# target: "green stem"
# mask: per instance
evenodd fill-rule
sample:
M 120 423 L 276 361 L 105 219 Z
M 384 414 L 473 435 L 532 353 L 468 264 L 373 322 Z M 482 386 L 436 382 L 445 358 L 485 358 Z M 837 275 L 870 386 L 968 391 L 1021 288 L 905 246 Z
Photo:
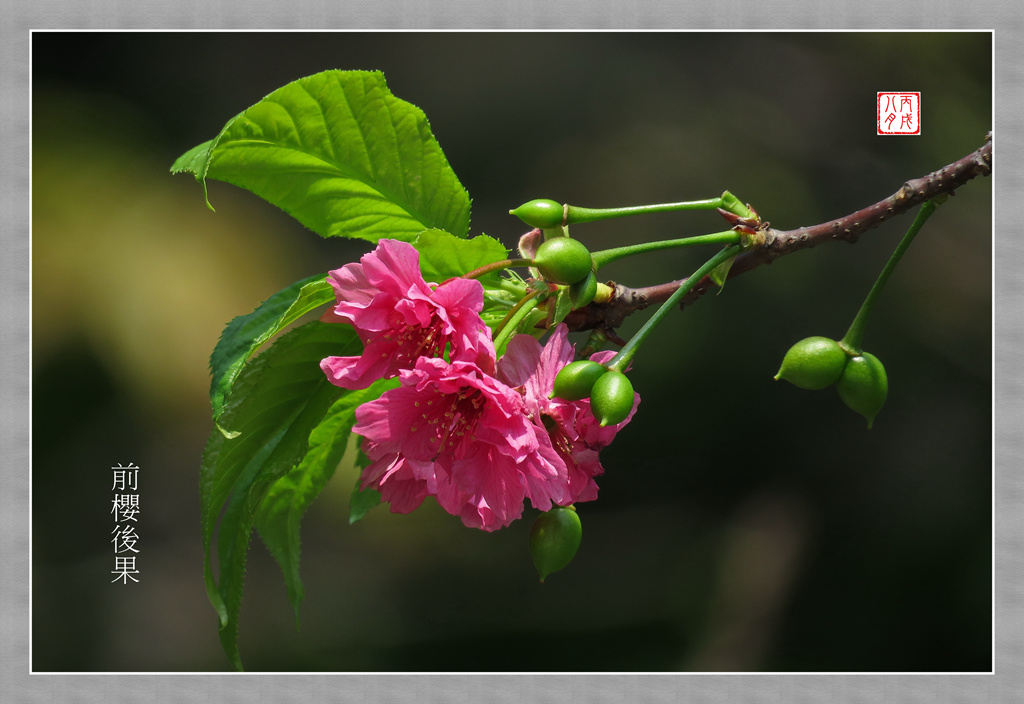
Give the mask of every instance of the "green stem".
M 538 304 L 537 297 L 540 292 L 540 289 L 534 289 L 523 298 L 507 313 L 505 317 L 497 327 L 494 345 L 496 351 L 500 351 L 504 345 L 516 330 L 527 314 Z
M 703 200 L 672 203 L 617 208 L 595 209 L 569 205 L 567 209 L 566 224 L 583 223 L 641 214 L 695 210 L 703 210 L 716 209 L 723 206 L 723 199 L 720 197 Z
M 929 200 L 922 205 L 915 219 L 873 285 L 845 336 L 839 341 L 839 345 L 849 354 L 858 355 L 862 353 L 862 342 L 867 318 L 874 306 L 880 292 L 900 259 L 924 224 L 938 206 L 934 200 Z
M 639 244 L 598 251 L 592 254 L 594 263 L 597 269 L 619 259 L 637 254 L 671 248 L 705 244 L 738 244 L 741 240 L 741 235 L 733 230 L 716 233 L 670 240 L 666 240 Z
M 527 291 L 527 287 L 521 283 L 505 277 L 499 277 L 499 283 L 495 288 L 512 293 L 517 296 L 521 297 L 525 295 Z
M 506 259 L 482 266 L 463 275 L 462 278 L 471 279 L 475 279 L 490 273 L 512 267 L 525 267 L 533 265 L 533 259 Z
M 668 314 L 675 307 L 679 300 L 691 290 L 706 276 L 718 266 L 740 252 L 739 245 L 731 245 L 724 248 L 705 263 L 680 285 L 677 289 L 607 365 L 610 370 L 623 371 L 629 364 L 642 344 L 654 329 Z

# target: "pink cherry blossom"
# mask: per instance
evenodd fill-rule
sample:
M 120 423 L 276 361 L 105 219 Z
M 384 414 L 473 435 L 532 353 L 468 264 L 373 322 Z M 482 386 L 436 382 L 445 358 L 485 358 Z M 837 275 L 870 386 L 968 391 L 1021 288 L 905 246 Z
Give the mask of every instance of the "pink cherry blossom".
M 446 511 L 461 517 L 465 525 L 493 532 L 521 516 L 525 498 L 542 511 L 568 501 L 565 463 L 551 461 L 550 453 L 539 450 L 549 442 L 540 429 L 528 419 L 523 395 L 469 361 L 419 357 L 414 368 L 399 371 L 402 385 L 357 408 L 354 432 L 364 436 L 363 449 L 372 462 L 363 472 L 362 487 L 377 488 L 394 512 L 406 512 L 418 506 L 425 496 L 432 494 Z
M 419 252 L 409 243 L 385 239 L 380 241 L 374 251 L 362 257 L 359 263 L 351 263 L 328 273 L 328 280 L 335 292 L 337 304 L 323 315 L 322 321 L 352 324 L 365 346 L 361 356 L 334 356 L 323 359 L 320 366 L 334 385 L 349 389 L 363 389 L 378 379 L 395 377 L 401 369 L 412 368 L 419 357 L 442 357 L 447 349 L 452 360 L 466 359 L 485 365 L 493 364 L 494 352 L 489 329 L 478 315 L 483 305 L 483 288 L 479 281 L 454 278 L 435 287 L 422 278 L 419 266 Z
M 552 463 L 564 465 L 566 469 L 568 502 L 596 500 L 598 489 L 595 478 L 605 472 L 599 460 L 599 451 L 609 445 L 620 429 L 630 422 L 639 401 L 639 394 L 635 395 L 634 406 L 627 418 L 615 426 L 601 427 L 591 411 L 589 400 L 568 401 L 550 397 L 557 372 L 574 359 L 574 347 L 568 342 L 566 325 L 558 325 L 543 348 L 530 335 L 518 335 L 511 340 L 498 366 L 498 374 L 506 383 L 523 389 L 524 401 L 532 421 L 542 429 L 547 442 L 542 442 L 541 453 Z M 591 359 L 604 364 L 614 356 L 614 351 L 597 352 Z

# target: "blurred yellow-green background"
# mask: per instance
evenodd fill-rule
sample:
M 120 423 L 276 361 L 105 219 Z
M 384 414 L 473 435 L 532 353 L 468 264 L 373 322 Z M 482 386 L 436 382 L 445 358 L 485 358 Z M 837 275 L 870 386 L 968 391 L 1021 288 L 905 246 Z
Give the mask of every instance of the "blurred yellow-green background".
M 32 34 L 32 666 L 35 671 L 212 671 L 228 669 L 203 587 L 198 484 L 200 455 L 210 429 L 207 358 L 225 324 L 294 280 L 343 265 L 369 249 L 367 242 L 324 241 L 248 192 L 211 181 L 211 213 L 192 177 L 168 173 L 176 156 L 215 135 L 228 119 L 289 80 L 330 68 L 383 70 L 395 95 L 421 107 L 474 203 L 472 229 L 514 245 L 524 228 L 506 211 L 535 196 L 600 208 L 708 197 L 730 189 L 782 230 L 847 215 L 979 147 L 992 124 L 991 33 L 924 33 L 82 33 L 36 32 Z M 859 240 L 801 252 L 738 278 L 661 326 L 634 362 L 633 382 L 643 399 L 636 419 L 604 453 L 600 500 L 580 506 L 584 543 L 571 566 L 538 585 L 526 546 L 533 512 L 493 535 L 467 529 L 430 502 L 409 516 L 378 508 L 353 527 L 346 521 L 351 474 L 341 470 L 303 520 L 303 624 L 298 633 L 277 566 L 257 538 L 251 548 L 239 635 L 243 659 L 253 671 L 986 671 L 991 669 L 992 178 L 968 183 L 929 223 L 892 277 L 868 328 L 864 345 L 887 365 L 891 396 L 871 431 L 830 392 L 804 392 L 771 379 L 788 345 L 807 335 L 841 336 L 912 217 L 897 218 Z M 111 466 L 131 462 L 140 467 L 139 584 L 112 584 Z M 589 225 L 574 232 L 594 248 L 722 230 L 717 215 L 662 215 Z M 914 138 L 875 135 L 876 91 L 921 91 L 922 134 Z M 614 264 L 607 276 L 636 287 L 681 277 L 700 262 L 682 250 Z M 628 337 L 647 315 L 639 314 L 619 332 Z

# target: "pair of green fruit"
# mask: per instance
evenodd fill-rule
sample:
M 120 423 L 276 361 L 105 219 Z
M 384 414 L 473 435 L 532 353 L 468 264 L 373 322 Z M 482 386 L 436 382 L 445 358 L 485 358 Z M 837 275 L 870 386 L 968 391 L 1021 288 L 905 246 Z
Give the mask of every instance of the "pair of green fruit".
M 574 401 L 589 398 L 592 412 L 602 427 L 617 425 L 627 418 L 634 406 L 635 396 L 631 382 L 622 372 L 610 370 L 600 363 L 590 360 L 580 360 L 570 363 L 561 369 L 554 380 L 552 398 Z
M 785 355 L 780 369 L 774 379 L 784 379 L 803 389 L 818 390 L 835 385 L 841 400 L 850 408 L 866 418 L 870 430 L 874 419 L 885 403 L 888 389 L 887 377 L 882 363 L 873 355 L 862 351 L 856 353 L 845 350 L 837 341 L 821 336 L 812 336 L 797 342 Z

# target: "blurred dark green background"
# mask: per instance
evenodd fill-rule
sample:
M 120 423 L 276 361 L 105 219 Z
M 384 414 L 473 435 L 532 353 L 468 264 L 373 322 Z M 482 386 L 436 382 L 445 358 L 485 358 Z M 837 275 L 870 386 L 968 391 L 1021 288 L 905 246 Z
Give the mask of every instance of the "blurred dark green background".
M 35 671 L 206 671 L 228 669 L 203 587 L 197 468 L 209 428 L 207 358 L 224 324 L 296 279 L 350 262 L 369 248 L 365 242 L 323 241 L 251 194 L 213 181 L 210 213 L 193 178 L 168 174 L 176 156 L 215 135 L 228 119 L 289 80 L 329 68 L 383 70 L 395 95 L 421 107 L 474 203 L 473 230 L 514 244 L 524 228 L 506 211 L 535 196 L 596 208 L 712 197 L 729 188 L 782 230 L 818 223 L 859 209 L 979 147 L 992 124 L 990 33 L 35 33 L 33 37 L 33 573 L 32 657 Z M 431 502 L 410 516 L 377 509 L 355 527 L 346 523 L 351 474 L 341 471 L 304 519 L 302 629 L 297 633 L 278 568 L 258 539 L 252 543 L 239 633 L 243 658 L 253 671 L 986 671 L 991 669 L 992 183 L 978 178 L 940 209 L 896 270 L 869 325 L 864 347 L 884 360 L 890 378 L 890 398 L 871 431 L 830 392 L 804 392 L 771 379 L 788 345 L 812 333 L 840 338 L 912 217 L 903 216 L 849 244 L 824 245 L 746 274 L 663 325 L 635 361 L 632 379 L 643 400 L 637 417 L 605 453 L 600 500 L 579 506 L 585 539 L 573 565 L 538 585 L 526 547 L 533 512 L 493 535 L 467 529 Z M 140 467 L 139 584 L 112 584 L 111 465 L 132 462 Z M 707 213 L 653 216 L 584 226 L 591 248 L 721 230 L 721 219 Z M 876 91 L 922 92 L 922 136 L 882 137 L 875 135 Z M 606 275 L 634 287 L 684 276 L 700 261 L 682 250 L 614 264 Z M 641 313 L 620 332 L 626 337 L 643 322 Z

